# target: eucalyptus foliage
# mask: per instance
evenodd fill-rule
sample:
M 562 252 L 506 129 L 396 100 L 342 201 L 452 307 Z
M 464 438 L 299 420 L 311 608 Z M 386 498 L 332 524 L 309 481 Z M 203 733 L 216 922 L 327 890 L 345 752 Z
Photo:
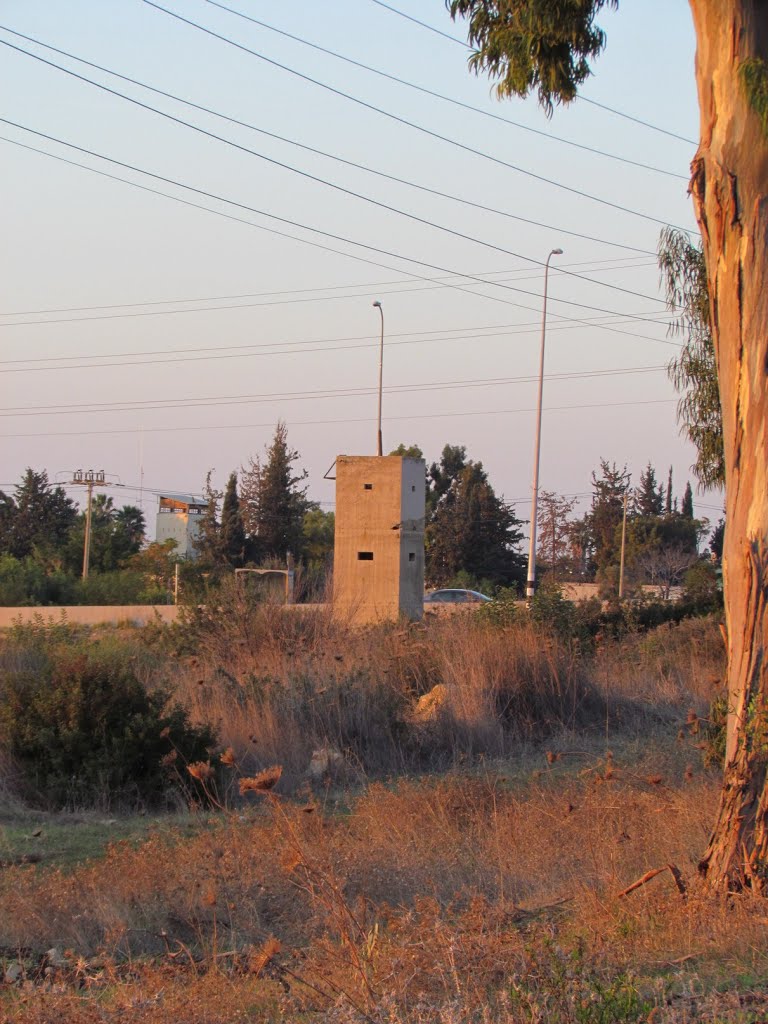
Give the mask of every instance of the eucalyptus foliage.
M 528 0 L 524 3 L 514 0 L 446 0 L 452 19 L 460 16 L 468 20 L 468 40 L 475 51 L 469 59 L 469 67 L 477 74 L 485 74 L 496 82 L 495 90 L 500 98 L 512 95 L 525 96 L 535 89 L 543 108 L 551 115 L 555 104 L 571 102 L 576 96 L 578 87 L 592 74 L 590 64 L 605 47 L 606 35 L 594 20 L 604 7 L 618 8 L 618 0 Z
M 725 477 L 722 418 L 715 352 L 710 324 L 710 314 L 706 267 L 701 245 L 694 245 L 686 233 L 672 228 L 665 228 L 661 234 L 658 249 L 658 262 L 669 309 L 673 315 L 672 332 L 683 338 L 683 346 L 679 355 L 670 362 L 668 369 L 670 378 L 681 397 L 678 404 L 678 417 L 682 433 L 697 448 L 697 458 L 692 470 L 702 488 L 723 487 Z

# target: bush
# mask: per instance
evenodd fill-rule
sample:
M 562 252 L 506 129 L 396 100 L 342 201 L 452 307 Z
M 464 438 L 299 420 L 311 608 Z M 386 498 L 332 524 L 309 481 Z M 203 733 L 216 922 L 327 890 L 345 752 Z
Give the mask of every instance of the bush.
M 136 675 L 137 663 L 128 648 L 81 640 L 79 633 L 57 625 L 50 631 L 38 628 L 15 631 L 0 668 L 0 744 L 18 765 L 31 796 L 51 808 L 161 803 L 186 773 L 175 770 L 175 765 L 207 760 L 215 738 L 210 728 L 191 726 L 186 709 L 170 702 L 166 688 L 147 689 Z
M 119 570 L 111 572 L 90 574 L 87 579 L 79 579 L 74 583 L 71 603 L 77 605 L 91 605 L 102 606 L 164 604 L 170 603 L 171 597 L 169 590 L 160 583 L 149 583 L 144 575 L 130 570 Z
M 20 560 L 8 555 L 1 555 L 0 560 L 0 607 L 20 607 L 63 604 L 69 602 L 74 579 L 62 572 L 46 573 L 45 568 L 32 558 Z
M 684 600 L 696 609 L 705 612 L 714 611 L 722 608 L 723 598 L 716 567 L 712 563 L 705 560 L 700 560 L 687 571 L 684 581 Z

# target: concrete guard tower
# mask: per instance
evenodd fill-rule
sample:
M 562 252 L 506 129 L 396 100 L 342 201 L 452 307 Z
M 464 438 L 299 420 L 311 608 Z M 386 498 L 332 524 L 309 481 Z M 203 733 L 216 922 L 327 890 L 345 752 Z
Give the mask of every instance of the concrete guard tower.
M 156 539 L 159 544 L 171 538 L 177 542 L 175 554 L 180 557 L 194 560 L 197 556 L 195 545 L 201 519 L 207 508 L 206 500 L 185 494 L 173 493 L 159 496 L 159 508 L 156 520 Z
M 397 620 L 401 615 L 415 621 L 423 616 L 424 574 L 425 466 L 424 459 L 396 456 L 338 456 L 336 463 L 336 500 L 334 578 L 334 607 L 357 623 Z

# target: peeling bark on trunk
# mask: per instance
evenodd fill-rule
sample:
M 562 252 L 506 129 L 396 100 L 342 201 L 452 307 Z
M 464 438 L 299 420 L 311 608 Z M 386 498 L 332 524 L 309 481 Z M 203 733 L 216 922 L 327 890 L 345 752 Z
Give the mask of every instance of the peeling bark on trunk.
M 726 532 L 723 556 L 728 647 L 729 722 L 723 791 L 716 824 L 699 868 L 712 888 L 749 886 L 759 891 L 768 891 L 768 477 L 768 138 L 739 71 L 744 62 L 756 58 L 768 62 L 768 0 L 690 0 L 698 42 L 696 71 L 701 115 L 701 143 L 692 167 L 692 191 L 704 242 L 723 417 L 726 470 Z

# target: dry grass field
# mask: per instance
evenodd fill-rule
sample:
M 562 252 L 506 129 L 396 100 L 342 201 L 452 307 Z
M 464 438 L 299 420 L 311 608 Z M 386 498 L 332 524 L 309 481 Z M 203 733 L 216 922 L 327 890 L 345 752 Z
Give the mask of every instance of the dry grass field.
M 722 677 L 722 643 L 716 621 L 701 619 L 588 644 L 570 642 L 524 620 L 503 627 L 470 618 L 356 632 L 325 616 L 288 616 L 275 609 L 230 608 L 225 616 L 105 640 L 127 645 L 145 686 L 167 677 L 195 720 L 216 726 L 219 744 L 207 761 L 189 766 L 169 757 L 169 770 L 198 783 L 192 808 L 130 815 L 116 807 L 62 812 L 23 804 L 14 789 L 10 762 L 0 813 L 0 1019 L 15 1024 L 270 1021 L 428 1024 L 611 1024 L 625 1022 L 754 1024 L 768 1019 L 768 907 L 746 895 L 714 901 L 698 892 L 695 873 L 718 797 L 718 770 L 707 766 L 707 712 Z M 624 896 L 622 892 L 646 872 L 665 870 Z

